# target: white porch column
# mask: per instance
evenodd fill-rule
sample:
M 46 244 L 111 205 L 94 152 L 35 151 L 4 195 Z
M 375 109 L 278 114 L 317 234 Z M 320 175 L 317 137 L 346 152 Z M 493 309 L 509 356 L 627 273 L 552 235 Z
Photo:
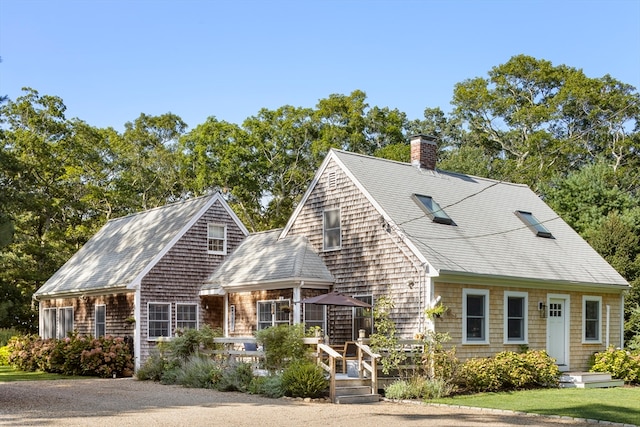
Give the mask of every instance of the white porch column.
M 293 299 L 292 303 L 293 307 L 293 324 L 297 324 L 301 323 L 301 304 L 296 302 L 301 301 L 301 288 L 304 284 L 304 281 L 301 281 L 298 287 L 292 287 L 293 295 Z

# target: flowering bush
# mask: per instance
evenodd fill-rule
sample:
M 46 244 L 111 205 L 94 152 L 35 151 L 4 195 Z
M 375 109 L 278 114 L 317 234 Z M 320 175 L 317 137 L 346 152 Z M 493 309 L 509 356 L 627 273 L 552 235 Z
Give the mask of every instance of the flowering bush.
M 607 372 L 611 374 L 613 378 L 623 379 L 625 382 L 633 384 L 640 384 L 640 351 L 628 351 L 621 349 L 616 349 L 610 346 L 606 351 L 594 354 L 594 364 L 591 369 L 592 372 Z
M 25 371 L 41 371 L 71 375 L 82 375 L 106 377 L 117 376 L 131 376 L 133 372 L 133 361 L 130 349 L 122 338 L 104 337 L 97 338 L 87 337 L 79 337 L 76 333 L 68 337 L 60 340 L 54 339 L 43 340 L 34 335 L 29 335 L 12 338 L 8 345 L 10 353 L 8 358 L 9 364 L 18 369 Z

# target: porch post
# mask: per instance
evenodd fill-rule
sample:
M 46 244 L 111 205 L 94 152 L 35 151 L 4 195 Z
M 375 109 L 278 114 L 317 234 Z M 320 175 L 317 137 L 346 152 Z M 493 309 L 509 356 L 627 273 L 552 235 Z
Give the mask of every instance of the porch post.
M 293 294 L 293 299 L 292 303 L 293 307 L 293 325 L 301 323 L 301 304 L 296 302 L 301 301 L 301 288 L 304 284 L 304 281 L 301 281 L 299 285 L 292 288 Z

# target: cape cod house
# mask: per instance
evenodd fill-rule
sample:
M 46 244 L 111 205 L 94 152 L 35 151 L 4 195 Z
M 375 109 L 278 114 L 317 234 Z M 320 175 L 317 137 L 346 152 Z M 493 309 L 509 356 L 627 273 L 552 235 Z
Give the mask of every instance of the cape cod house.
M 174 336 L 176 329 L 196 327 L 209 321 L 201 305 L 199 290 L 203 282 L 241 242 L 249 233 L 219 193 L 153 209 L 140 213 L 110 220 L 34 294 L 34 299 L 39 301 L 40 335 L 44 338 L 61 338 L 75 330 L 80 334 L 97 336 L 110 335 L 128 338 L 133 344 L 136 367 L 145 359 L 158 339 Z
M 624 292 L 630 287 L 626 281 L 527 186 L 437 170 L 435 142 L 420 134 L 411 140 L 412 163 L 402 163 L 336 150 L 330 151 L 284 229 L 246 239 L 246 250 L 235 252 L 207 281 L 200 294 L 205 298 L 215 298 L 224 315 L 227 335 L 246 335 L 255 329 L 282 322 L 305 322 L 324 327 L 333 343 L 357 339 L 360 328 L 371 334 L 373 322 L 371 310 L 360 308 L 328 307 L 328 311 L 296 301 L 330 289 L 375 304 L 376 298 L 388 295 L 396 305 L 392 315 L 401 337 L 408 338 L 427 330 L 448 333 L 459 358 L 490 356 L 502 350 L 518 350 L 523 347 L 547 350 L 563 370 L 587 369 L 590 355 L 611 345 L 622 346 Z M 288 250 L 290 258 L 301 259 L 302 252 L 311 258 L 317 268 L 282 269 Z M 439 305 L 447 308 L 439 318 L 430 319 L 424 311 Z M 316 260 L 321 260 L 328 275 Z

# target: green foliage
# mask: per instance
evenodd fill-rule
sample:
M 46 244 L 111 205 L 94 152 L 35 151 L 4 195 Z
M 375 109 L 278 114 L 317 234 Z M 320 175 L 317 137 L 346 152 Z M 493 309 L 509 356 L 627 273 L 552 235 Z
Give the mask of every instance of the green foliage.
M 145 362 L 136 372 L 136 377 L 140 380 L 144 380 L 161 381 L 163 375 L 169 368 L 167 359 L 157 350 L 153 350 Z
M 251 364 L 247 363 L 238 363 L 230 366 L 223 370 L 222 373 L 215 386 L 219 391 L 232 391 L 247 392 L 249 389 L 254 378 Z
M 277 371 L 281 370 L 290 362 L 305 358 L 307 353 L 307 349 L 303 341 L 305 334 L 303 324 L 291 325 L 284 324 L 260 330 L 255 333 L 257 341 L 263 344 L 265 356 L 265 368 L 271 371 Z
M 97 338 L 87 337 L 79 337 L 76 333 L 62 340 L 55 339 L 41 340 L 35 334 L 12 338 L 8 345 L 11 352 L 9 356 L 9 364 L 15 368 L 25 371 L 40 371 L 70 375 L 78 375 L 108 377 L 117 376 L 131 376 L 133 372 L 133 361 L 131 350 L 122 338 L 114 338 L 109 336 Z
M 0 366 L 8 366 L 9 364 L 9 357 L 11 353 L 11 351 L 8 345 L 7 345 L 0 347 Z
M 373 311 L 375 331 L 370 337 L 370 345 L 373 351 L 382 355 L 380 362 L 382 366 L 382 372 L 386 375 L 393 371 L 398 370 L 399 366 L 406 360 L 407 356 L 405 352 L 398 347 L 397 327 L 391 317 L 391 313 L 395 305 L 389 296 L 381 296 L 377 298 Z
M 467 391 L 476 392 L 495 391 L 557 386 L 559 379 L 559 371 L 553 359 L 549 357 L 545 351 L 535 351 L 531 350 L 523 353 L 507 352 L 498 353 L 492 358 L 475 358 L 467 360 L 461 367 L 457 380 L 458 384 Z
M 170 374 L 163 376 L 162 381 L 165 384 L 176 384 L 191 388 L 213 388 L 217 386 L 223 377 L 223 372 L 219 363 L 209 358 L 196 355 L 190 357 L 182 364 L 178 367 L 170 371 Z
M 165 346 L 167 352 L 171 353 L 173 357 L 184 360 L 195 354 L 203 350 L 208 350 L 216 348 L 213 338 L 222 336 L 222 331 L 218 329 L 212 329 L 209 325 L 205 325 L 198 329 L 187 329 L 183 331 L 178 331 L 176 337 L 169 341 L 163 342 L 162 346 Z
M 279 398 L 285 395 L 282 389 L 282 379 L 281 375 L 270 375 L 268 376 L 257 376 L 253 378 L 247 392 L 251 394 L 257 394 L 272 398 Z
M 191 364 L 196 364 L 201 351 L 218 348 L 214 342 L 214 338 L 223 335 L 219 329 L 213 329 L 206 325 L 197 330 L 195 329 L 188 329 L 184 331 L 180 331 L 172 340 L 157 342 L 156 348 L 152 351 L 150 355 L 136 373 L 137 378 L 141 380 L 146 380 L 161 381 L 168 384 L 175 384 L 185 364 L 190 360 L 195 360 Z M 193 369 L 199 369 L 195 365 Z
M 0 346 L 6 346 L 12 337 L 16 337 L 22 335 L 20 331 L 14 328 L 0 328 Z
M 622 379 L 627 383 L 636 384 L 640 384 L 640 351 L 630 351 L 609 347 L 606 351 L 602 352 L 596 353 L 594 357 L 594 363 L 591 369 L 592 372 L 607 372 L 611 374 L 613 378 Z
M 281 386 L 283 391 L 286 396 L 295 397 L 319 397 L 327 390 L 329 383 L 322 368 L 308 360 L 301 359 L 293 362 L 286 367 L 282 373 Z
M 449 382 L 442 379 L 432 379 L 420 376 L 415 376 L 410 378 L 397 380 L 385 387 L 385 397 L 392 399 L 404 400 L 409 399 L 436 399 L 448 396 L 453 393 L 455 387 Z

